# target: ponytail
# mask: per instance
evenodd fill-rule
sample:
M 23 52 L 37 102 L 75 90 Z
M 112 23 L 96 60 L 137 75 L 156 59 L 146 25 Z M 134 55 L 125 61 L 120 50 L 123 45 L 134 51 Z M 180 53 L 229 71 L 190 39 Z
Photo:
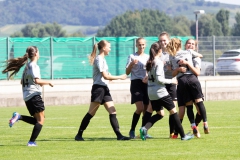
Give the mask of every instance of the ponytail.
M 90 54 L 89 59 L 90 64 L 93 65 L 95 57 L 96 57 L 97 47 L 98 49 L 98 43 L 96 43 L 93 47 L 92 53 Z
M 170 55 L 175 56 L 178 50 L 181 49 L 181 40 L 176 38 L 175 38 L 171 39 L 171 41 L 167 44 L 166 49 L 166 50 Z
M 98 43 L 94 44 L 92 52 L 88 58 L 89 58 L 89 61 L 92 66 L 94 62 L 94 60 L 96 56 L 97 48 L 99 51 L 103 49 L 102 48 L 106 46 L 109 42 L 105 40 L 102 40 Z
M 10 59 L 6 61 L 5 60 L 6 66 L 6 68 L 1 72 L 4 74 L 8 72 L 13 71 L 10 75 L 9 78 L 12 77 L 12 76 L 17 74 L 22 66 L 23 66 L 28 62 L 28 58 L 32 59 L 36 54 L 38 52 L 38 48 L 35 46 L 29 46 L 26 50 L 26 54 L 22 57 Z
M 1 72 L 4 74 L 8 72 L 13 71 L 10 75 L 9 78 L 12 77 L 12 76 L 17 74 L 22 66 L 26 64 L 28 59 L 28 55 L 27 53 L 22 57 L 10 59 L 4 62 L 8 63 L 6 64 L 6 68 Z
M 156 42 L 152 44 L 149 52 L 149 59 L 146 64 L 146 70 L 149 72 L 151 70 L 155 63 L 154 61 L 155 57 L 159 52 L 161 49 L 161 45 L 160 47 L 159 43 Z

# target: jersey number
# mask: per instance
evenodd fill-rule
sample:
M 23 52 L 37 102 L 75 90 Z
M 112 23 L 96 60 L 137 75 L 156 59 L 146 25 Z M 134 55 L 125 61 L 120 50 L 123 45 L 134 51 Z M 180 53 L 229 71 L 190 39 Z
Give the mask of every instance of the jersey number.
M 28 86 L 29 82 L 28 84 L 28 80 L 27 78 L 25 83 L 24 79 L 23 77 L 23 87 Z
M 155 80 L 153 76 L 153 75 L 150 76 L 152 77 L 148 79 L 151 80 L 153 83 Z

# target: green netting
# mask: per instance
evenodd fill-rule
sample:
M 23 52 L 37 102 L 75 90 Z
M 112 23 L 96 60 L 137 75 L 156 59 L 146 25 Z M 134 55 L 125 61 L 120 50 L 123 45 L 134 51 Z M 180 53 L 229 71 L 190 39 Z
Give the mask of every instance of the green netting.
M 54 78 L 88 78 L 92 77 L 92 68 L 89 63 L 88 56 L 91 53 L 93 44 L 93 37 L 89 38 L 54 38 L 53 41 L 53 69 L 54 75 L 53 73 Z
M 16 57 L 20 57 L 24 55 L 27 47 L 33 45 L 38 47 L 40 51 L 40 58 L 38 61 L 38 65 L 40 66 L 42 78 L 47 79 L 56 79 L 79 78 L 92 78 L 92 66 L 90 66 L 88 59 L 88 55 L 91 54 L 94 43 L 96 43 L 102 40 L 108 40 L 111 44 L 111 51 L 106 58 L 109 68 L 110 74 L 117 75 L 125 73 L 125 68 L 127 61 L 127 57 L 131 54 L 136 51 L 135 40 L 139 37 L 92 37 L 78 38 L 74 37 L 62 38 L 55 38 L 47 37 L 45 38 L 0 38 L 0 49 L 1 53 L 0 60 L 1 61 L 7 60 L 8 54 L 10 58 Z M 145 53 L 149 54 L 149 49 L 152 43 L 158 41 L 158 37 L 144 37 L 146 40 L 146 46 Z M 20 79 L 22 73 L 23 67 L 19 72 L 13 79 Z M 184 44 L 186 40 L 194 37 L 176 37 L 182 40 L 183 44 Z M 0 79 L 7 79 L 7 75 L 0 74 Z
M 106 58 L 109 68 L 109 72 L 114 75 L 124 74 L 125 72 L 125 68 L 127 61 L 127 57 L 134 52 L 134 45 L 136 37 L 105 37 L 101 38 L 96 38 L 96 42 L 98 42 L 104 39 L 105 40 L 109 41 L 111 44 L 111 51 L 107 57 Z
M 1 73 L 4 68 L 4 64 L 5 65 L 3 62 L 7 60 L 8 55 L 7 52 L 8 54 L 7 45 L 7 38 L 0 38 L 0 64 L 1 62 L 0 69 Z M 0 79 L 7 79 L 7 74 L 0 74 Z
M 26 52 L 27 47 L 30 46 L 37 46 L 40 52 L 40 57 L 44 57 L 39 59 L 38 63 L 41 70 L 47 65 L 43 63 L 43 59 L 46 57 L 50 57 L 50 53 L 51 49 L 50 48 L 50 37 L 46 38 L 9 38 L 9 46 L 13 52 L 13 56 L 14 58 L 18 57 L 22 57 Z M 46 74 L 47 73 L 51 73 L 50 71 L 50 69 L 46 71 L 44 69 L 41 73 L 42 78 L 50 78 L 50 75 Z M 22 67 L 19 72 L 14 78 L 15 79 L 20 79 L 22 75 L 22 70 L 23 72 L 24 67 Z

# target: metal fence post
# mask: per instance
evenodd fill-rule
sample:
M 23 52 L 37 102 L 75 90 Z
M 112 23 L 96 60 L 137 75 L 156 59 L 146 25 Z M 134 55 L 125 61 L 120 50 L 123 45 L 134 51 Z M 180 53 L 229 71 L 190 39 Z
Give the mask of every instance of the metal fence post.
M 136 53 L 136 38 L 134 38 L 133 45 L 133 52 Z
M 207 80 L 205 80 L 205 101 L 207 101 Z
M 50 57 L 51 61 L 51 79 L 53 80 L 54 79 L 53 70 L 53 39 L 54 38 L 50 37 L 50 55 L 51 59 Z
M 94 35 L 93 39 L 92 43 L 93 42 L 92 46 L 95 44 L 96 40 L 95 41 L 95 37 Z
M 6 49 L 7 55 L 7 60 L 11 59 L 10 58 L 10 54 L 9 45 L 9 38 L 8 36 L 6 40 L 7 42 L 7 51 Z M 7 73 L 7 80 L 9 76 L 10 75 L 8 71 Z
M 212 38 L 212 42 L 213 46 L 212 44 L 213 48 L 213 71 L 214 71 L 213 75 L 215 76 L 216 75 L 215 68 L 215 55 L 216 57 L 215 52 L 215 37 L 213 34 Z

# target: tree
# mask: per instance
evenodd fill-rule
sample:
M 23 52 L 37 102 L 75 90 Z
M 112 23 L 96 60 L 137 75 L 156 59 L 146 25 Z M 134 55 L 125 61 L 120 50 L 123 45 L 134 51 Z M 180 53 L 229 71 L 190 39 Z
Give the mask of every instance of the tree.
M 85 37 L 85 36 L 80 30 L 78 31 L 73 33 L 67 36 L 72 37 Z
M 235 16 L 235 20 L 236 22 L 233 27 L 232 30 L 232 35 L 235 36 L 240 36 L 240 12 L 237 12 Z
M 210 36 L 214 35 L 217 36 L 221 36 L 223 35 L 221 27 L 221 25 L 216 19 L 214 15 L 210 14 L 204 14 L 206 15 L 202 15 L 199 19 L 198 26 L 198 35 L 201 36 Z M 191 27 L 191 31 L 192 35 L 195 35 L 196 31 L 196 24 L 194 23 Z
M 190 36 L 191 34 L 190 28 L 191 24 L 191 20 L 190 22 L 186 17 L 182 16 L 177 16 L 173 18 L 174 23 L 172 35 L 179 36 Z
M 221 24 L 222 28 L 222 32 L 224 36 L 228 36 L 230 34 L 229 19 L 229 11 L 227 10 L 221 9 L 216 15 L 216 17 L 217 21 Z
M 56 23 L 51 24 L 49 23 L 45 24 L 39 23 L 31 23 L 29 24 L 28 24 L 19 32 L 14 33 L 11 37 L 47 37 L 51 36 L 56 37 L 63 37 L 67 36 L 65 30 L 62 30 L 62 26 Z
M 141 11 L 137 10 L 133 12 L 132 11 L 128 11 L 122 15 L 120 15 L 112 19 L 108 25 L 104 28 L 99 30 L 98 29 L 97 36 L 155 36 L 159 33 L 163 31 L 168 31 L 166 32 L 172 33 L 173 25 L 173 20 L 168 16 L 164 13 L 157 10 L 150 10 L 144 9 Z

